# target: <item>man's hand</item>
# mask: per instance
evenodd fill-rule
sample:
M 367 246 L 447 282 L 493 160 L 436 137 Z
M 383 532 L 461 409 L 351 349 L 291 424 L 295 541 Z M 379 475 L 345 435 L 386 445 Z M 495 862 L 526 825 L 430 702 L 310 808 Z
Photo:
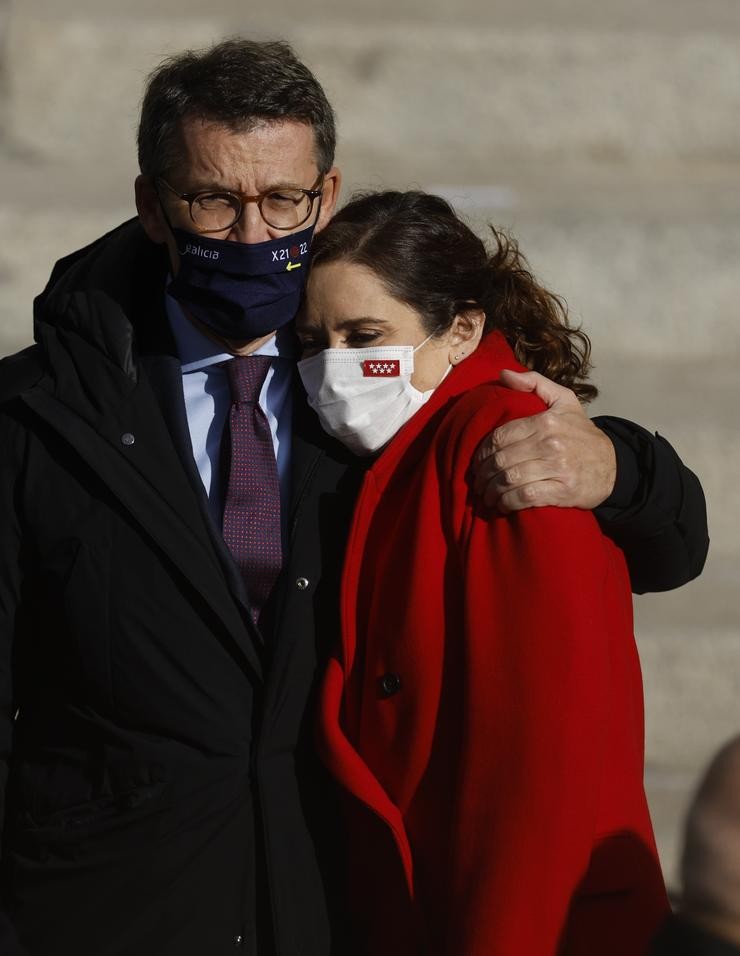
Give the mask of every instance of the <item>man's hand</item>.
M 511 421 L 496 429 L 481 443 L 475 461 L 476 491 L 488 506 L 495 506 L 504 513 L 548 505 L 592 509 L 602 503 L 612 492 L 616 476 L 616 456 L 611 440 L 589 420 L 574 393 L 535 372 L 517 373 L 505 369 L 501 374 L 502 383 L 515 390 L 533 392 L 548 405 L 548 410 L 530 417 Z

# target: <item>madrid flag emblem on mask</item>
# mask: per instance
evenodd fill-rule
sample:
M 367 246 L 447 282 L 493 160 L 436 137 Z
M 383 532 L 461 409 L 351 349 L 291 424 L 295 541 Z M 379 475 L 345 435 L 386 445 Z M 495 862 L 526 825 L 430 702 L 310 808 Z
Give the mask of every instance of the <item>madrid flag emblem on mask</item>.
M 361 363 L 363 371 L 363 377 L 400 377 L 400 360 L 366 360 Z

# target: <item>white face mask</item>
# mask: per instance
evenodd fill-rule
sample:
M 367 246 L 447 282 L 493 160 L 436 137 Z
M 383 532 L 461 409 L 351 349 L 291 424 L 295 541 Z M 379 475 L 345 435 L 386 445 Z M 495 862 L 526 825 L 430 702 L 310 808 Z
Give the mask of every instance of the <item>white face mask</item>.
M 307 395 L 309 404 L 316 412 L 325 431 L 340 441 L 355 454 L 362 456 L 376 452 L 384 446 L 396 433 L 429 399 L 435 389 L 421 392 L 410 383 L 414 368 L 414 353 L 429 341 L 431 334 L 418 346 L 388 346 L 351 349 L 326 349 L 311 357 L 300 361 L 298 367 Z

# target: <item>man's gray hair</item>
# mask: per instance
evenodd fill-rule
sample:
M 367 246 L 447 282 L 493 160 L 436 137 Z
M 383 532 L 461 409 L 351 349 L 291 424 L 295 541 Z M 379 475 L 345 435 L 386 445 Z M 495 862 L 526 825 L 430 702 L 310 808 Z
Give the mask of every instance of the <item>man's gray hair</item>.
M 325 174 L 333 164 L 336 141 L 334 113 L 319 82 L 285 41 L 262 42 L 233 37 L 204 50 L 189 50 L 166 59 L 150 75 L 143 100 L 138 135 L 138 156 L 141 173 L 151 177 L 164 176 L 176 166 L 182 155 L 182 120 L 193 118 L 216 123 L 236 132 L 248 132 L 261 122 L 290 120 L 310 125 L 314 132 L 317 163 L 320 173 Z

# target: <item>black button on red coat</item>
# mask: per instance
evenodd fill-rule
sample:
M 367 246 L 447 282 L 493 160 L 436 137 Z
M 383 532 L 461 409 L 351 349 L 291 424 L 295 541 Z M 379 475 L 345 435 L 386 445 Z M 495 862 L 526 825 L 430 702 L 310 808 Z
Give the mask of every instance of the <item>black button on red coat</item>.
M 401 687 L 401 679 L 398 674 L 389 672 L 382 676 L 379 681 L 379 688 L 382 697 L 390 697 L 397 693 Z

